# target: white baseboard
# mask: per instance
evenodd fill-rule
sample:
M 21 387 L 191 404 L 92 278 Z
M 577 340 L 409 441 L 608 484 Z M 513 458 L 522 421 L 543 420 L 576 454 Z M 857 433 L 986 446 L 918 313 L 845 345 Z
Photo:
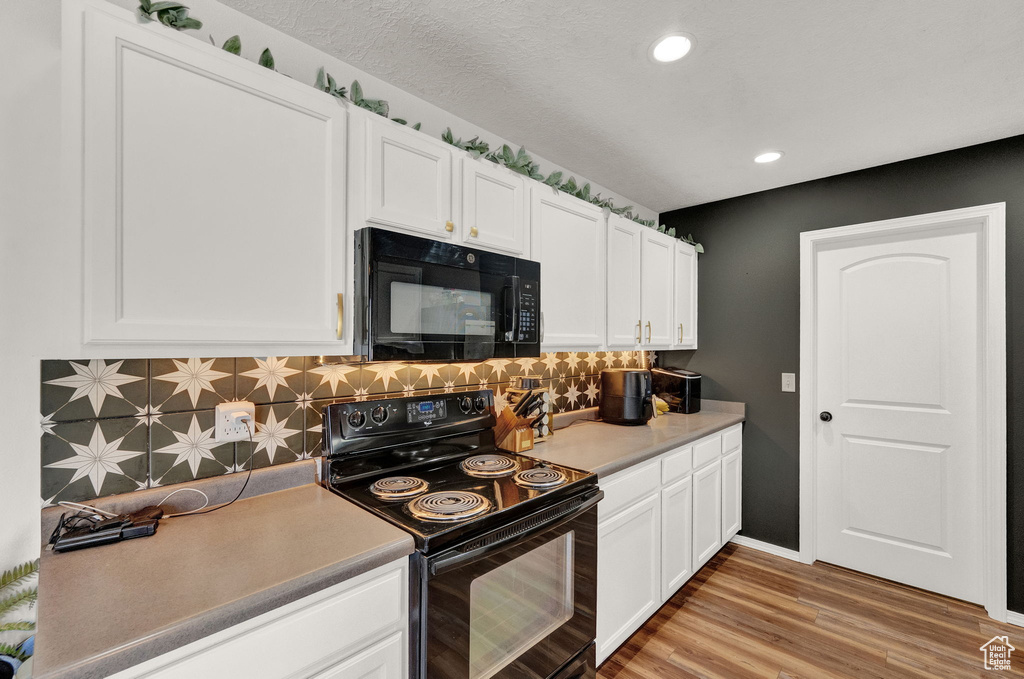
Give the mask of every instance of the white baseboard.
M 1017 626 L 1024 627 L 1024 613 L 1020 613 L 1012 611 L 1007 611 L 1007 622 Z
M 729 541 L 738 545 L 751 548 L 794 561 L 800 562 L 800 557 L 799 552 L 785 548 L 769 543 L 738 535 L 736 535 Z

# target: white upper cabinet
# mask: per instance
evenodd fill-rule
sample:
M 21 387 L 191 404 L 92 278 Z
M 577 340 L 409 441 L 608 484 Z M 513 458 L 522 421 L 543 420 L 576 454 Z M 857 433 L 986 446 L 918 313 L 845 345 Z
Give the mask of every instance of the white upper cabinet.
M 541 341 L 543 351 L 563 349 L 570 350 L 599 349 L 605 341 L 605 227 L 603 211 L 595 206 L 542 185 L 532 187 L 532 214 L 531 225 L 532 257 L 541 263 L 542 290 L 541 295 Z
M 697 349 L 697 254 L 693 245 L 682 241 L 677 241 L 675 247 L 674 286 L 674 312 L 673 349 Z
M 140 24 L 131 12 L 100 2 L 65 2 L 66 40 L 64 44 L 66 148 L 74 209 L 84 228 L 84 342 L 100 344 L 315 344 L 348 354 L 352 340 L 338 319 L 339 293 L 345 292 L 351 249 L 345 227 L 346 111 L 344 105 L 317 90 L 156 23 Z
M 641 272 L 642 226 L 631 220 L 612 214 L 608 216 L 607 237 L 607 348 L 612 349 L 634 349 L 639 345 L 641 337 L 640 305 L 641 299 Z
M 367 145 L 365 171 L 366 221 L 436 239 L 451 239 L 453 235 L 452 151 L 450 146 L 425 134 L 366 112 L 359 116 L 365 125 Z
M 641 283 L 641 295 L 642 349 L 667 349 L 672 345 L 673 313 L 673 270 L 676 239 L 648 228 L 642 229 Z
M 462 213 L 459 226 L 463 241 L 468 245 L 501 252 L 520 257 L 528 255 L 528 201 L 525 177 L 491 162 L 465 157 L 462 161 Z

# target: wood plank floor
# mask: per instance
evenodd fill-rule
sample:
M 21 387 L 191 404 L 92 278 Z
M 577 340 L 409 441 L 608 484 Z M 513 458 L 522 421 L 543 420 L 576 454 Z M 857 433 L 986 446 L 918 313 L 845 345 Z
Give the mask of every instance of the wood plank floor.
M 696 677 L 731 679 L 934 678 L 1024 677 L 1024 628 L 998 623 L 988 618 L 981 607 L 821 563 L 808 566 L 748 548 L 729 544 L 599 668 L 598 679 L 623 679 Z M 985 671 L 980 646 L 996 635 L 1008 635 L 1016 651 L 1011 656 L 1013 668 L 1010 672 Z

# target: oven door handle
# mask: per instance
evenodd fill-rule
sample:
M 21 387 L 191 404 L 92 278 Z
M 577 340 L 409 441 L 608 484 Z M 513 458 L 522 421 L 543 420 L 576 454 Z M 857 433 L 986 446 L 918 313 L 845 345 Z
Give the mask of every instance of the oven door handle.
M 604 496 L 603 490 L 596 489 L 581 497 L 585 498 L 582 504 L 576 504 L 579 497 L 568 500 L 559 505 L 541 510 L 516 521 L 509 526 L 492 531 L 489 535 L 503 536 L 491 542 L 486 535 L 465 543 L 471 545 L 482 542 L 481 546 L 463 551 L 456 547 L 449 555 L 436 557 L 429 562 L 430 576 L 436 576 L 500 550 L 515 542 L 558 527 L 577 518 L 595 506 Z M 534 525 L 538 516 L 549 514 L 540 525 Z M 564 508 L 564 512 L 560 514 L 556 511 L 560 507 Z M 520 525 L 524 530 L 515 530 Z

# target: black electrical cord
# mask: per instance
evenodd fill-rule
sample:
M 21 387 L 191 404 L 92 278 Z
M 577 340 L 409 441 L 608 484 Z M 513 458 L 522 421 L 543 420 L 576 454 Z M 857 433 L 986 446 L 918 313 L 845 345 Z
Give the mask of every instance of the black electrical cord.
M 250 479 L 253 468 L 252 459 L 254 455 L 254 442 L 252 436 L 252 428 L 246 426 L 249 433 L 250 453 L 247 462 L 249 467 L 245 481 L 241 488 L 233 499 L 226 503 L 210 508 L 198 511 L 186 512 L 178 514 L 170 515 L 163 518 L 175 518 L 207 514 L 232 504 L 241 497 L 245 490 Z

